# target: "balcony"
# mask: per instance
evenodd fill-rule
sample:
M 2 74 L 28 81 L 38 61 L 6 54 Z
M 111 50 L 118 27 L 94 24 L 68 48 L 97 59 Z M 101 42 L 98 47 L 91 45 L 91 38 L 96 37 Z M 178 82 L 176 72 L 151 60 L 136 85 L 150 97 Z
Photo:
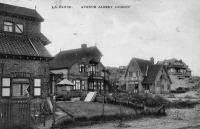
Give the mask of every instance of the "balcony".
M 138 81 L 139 79 L 139 77 L 127 77 L 127 81 Z
M 89 76 L 97 77 L 102 76 L 101 72 L 97 71 L 89 71 L 88 73 L 88 77 Z

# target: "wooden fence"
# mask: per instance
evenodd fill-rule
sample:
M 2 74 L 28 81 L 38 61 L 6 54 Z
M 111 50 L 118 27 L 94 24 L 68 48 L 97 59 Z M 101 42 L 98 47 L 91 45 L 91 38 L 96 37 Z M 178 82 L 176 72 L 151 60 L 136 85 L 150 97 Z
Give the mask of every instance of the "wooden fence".
M 1 128 L 10 127 L 16 125 L 24 125 L 29 126 L 30 124 L 31 118 L 30 105 L 30 101 L 28 100 L 8 100 L 10 101 L 0 102 L 0 126 Z

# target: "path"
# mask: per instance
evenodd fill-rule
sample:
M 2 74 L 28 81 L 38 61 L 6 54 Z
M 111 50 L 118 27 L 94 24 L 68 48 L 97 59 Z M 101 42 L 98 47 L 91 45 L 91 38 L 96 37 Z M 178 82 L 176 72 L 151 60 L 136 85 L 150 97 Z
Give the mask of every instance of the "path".
M 168 115 L 169 116 L 157 118 L 144 118 L 136 120 L 128 121 L 124 122 L 126 126 L 126 129 L 192 129 L 196 129 L 200 127 L 200 105 L 197 105 L 196 108 L 186 109 L 171 109 L 167 111 Z M 110 123 L 107 123 L 94 125 L 90 126 L 81 127 L 75 127 L 72 129 L 125 129 L 124 127 L 119 128 L 118 126 L 118 122 L 114 122 Z M 177 115 L 174 115 L 178 112 L 178 120 L 177 117 L 176 119 Z

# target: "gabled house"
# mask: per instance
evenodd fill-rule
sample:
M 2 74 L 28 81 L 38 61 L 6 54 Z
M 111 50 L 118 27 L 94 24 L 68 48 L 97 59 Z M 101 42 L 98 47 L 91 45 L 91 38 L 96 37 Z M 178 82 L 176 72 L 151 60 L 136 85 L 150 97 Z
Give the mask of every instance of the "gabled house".
M 171 59 L 162 61 L 158 61 L 157 64 L 161 64 L 165 66 L 168 71 L 169 74 L 172 75 L 176 75 L 182 78 L 186 78 L 189 77 L 187 78 L 191 77 L 191 71 L 187 64 L 185 63 L 180 59 L 180 60 L 173 58 Z
M 41 33 L 41 24 L 44 20 L 38 13 L 36 10 L 5 4 L 0 3 L 0 102 L 12 102 L 10 101 L 18 102 L 22 102 L 28 100 L 40 102 L 49 95 L 49 89 L 48 85 L 49 81 L 49 60 L 52 58 L 45 46 L 51 42 Z M 12 112 L 15 112 L 15 117 L 12 118 L 14 122 L 16 117 L 17 121 L 21 119 L 22 113 L 21 115 L 18 108 L 15 104 L 11 106 Z M 0 110 L 0 114 L 2 114 L 3 110 Z
M 50 62 L 50 67 L 51 71 L 54 75 L 57 86 L 57 91 L 61 91 L 62 90 L 65 94 L 65 91 L 78 91 L 82 92 L 86 91 L 97 91 L 102 92 L 103 89 L 104 79 L 103 71 L 104 67 L 102 63 L 100 62 L 102 55 L 98 48 L 95 46 L 91 47 L 87 47 L 87 45 L 82 43 L 81 48 L 70 50 L 68 50 L 62 51 L 55 55 L 54 59 Z M 71 85 L 66 84 L 64 88 L 60 88 L 59 83 L 61 80 L 66 79 L 74 84 L 73 86 Z
M 162 65 L 156 65 L 154 64 L 154 60 L 152 57 L 150 60 L 146 60 L 137 58 L 133 58 L 130 62 L 127 68 L 125 75 L 126 86 L 126 90 L 131 92 L 138 93 L 153 93 L 157 94 L 168 93 L 170 92 L 170 88 L 171 80 L 164 66 Z

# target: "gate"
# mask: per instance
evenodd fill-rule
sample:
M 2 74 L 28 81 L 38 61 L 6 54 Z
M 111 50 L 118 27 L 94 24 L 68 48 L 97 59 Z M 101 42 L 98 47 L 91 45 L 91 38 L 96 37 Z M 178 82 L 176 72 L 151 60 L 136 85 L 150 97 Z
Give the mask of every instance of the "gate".
M 30 108 L 30 101 L 28 100 L 8 100 L 10 101 L 0 102 L 0 127 L 10 127 L 16 125 L 25 125 L 29 126 L 30 124 L 31 115 Z

